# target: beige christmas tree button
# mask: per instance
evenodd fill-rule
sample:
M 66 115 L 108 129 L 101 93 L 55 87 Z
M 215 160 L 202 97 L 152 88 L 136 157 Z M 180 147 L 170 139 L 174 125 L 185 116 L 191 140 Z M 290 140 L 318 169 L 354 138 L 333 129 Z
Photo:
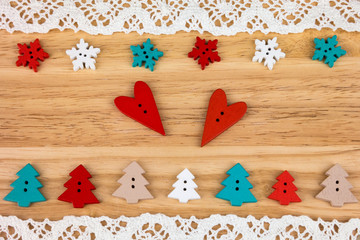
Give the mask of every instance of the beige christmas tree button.
M 325 201 L 329 201 L 333 207 L 341 207 L 345 203 L 354 203 L 359 202 L 350 190 L 353 186 L 347 181 L 348 174 L 339 164 L 335 164 L 333 167 L 326 172 L 327 177 L 321 184 L 325 188 L 315 197 Z
M 122 198 L 126 199 L 127 203 L 138 203 L 139 200 L 146 199 L 152 199 L 153 197 L 146 187 L 150 183 L 142 176 L 145 172 L 138 163 L 134 161 L 134 162 L 130 163 L 123 171 L 126 173 L 118 181 L 121 185 L 112 195 L 116 197 Z

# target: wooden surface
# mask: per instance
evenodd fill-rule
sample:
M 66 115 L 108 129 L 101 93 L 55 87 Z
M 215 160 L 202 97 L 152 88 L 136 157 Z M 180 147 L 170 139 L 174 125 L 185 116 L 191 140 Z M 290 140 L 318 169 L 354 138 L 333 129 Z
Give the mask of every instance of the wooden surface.
M 187 56 L 195 41 L 196 33 L 180 33 L 169 36 L 154 36 L 118 33 L 111 36 L 91 36 L 85 33 L 61 32 L 56 31 L 46 34 L 29 34 L 0 32 L 0 193 L 1 200 L 11 189 L 10 185 L 16 178 L 16 172 L 29 162 L 41 173 L 39 179 L 44 185 L 41 191 L 49 201 L 34 204 L 29 208 L 20 208 L 14 203 L 0 200 L 0 214 L 40 220 L 44 218 L 61 219 L 64 215 L 117 216 L 121 215 L 134 216 L 147 212 L 173 215 L 206 217 L 214 213 L 278 217 L 289 214 L 344 220 L 354 217 L 360 217 L 360 204 L 348 204 L 341 208 L 332 208 L 329 203 L 314 198 L 321 189 L 320 183 L 326 178 L 325 173 L 333 164 L 340 163 L 350 176 L 348 180 L 354 185 L 353 193 L 360 200 L 360 78 L 360 33 L 336 32 L 341 46 L 348 54 L 340 59 L 332 69 L 323 63 L 311 60 L 314 50 L 313 37 L 328 37 L 334 35 L 332 31 L 323 30 L 287 35 L 241 34 L 231 37 L 219 37 L 218 51 L 223 61 L 213 64 L 201 72 L 199 65 Z M 121 114 L 113 104 L 113 99 L 120 95 L 132 96 L 134 83 L 139 80 L 146 81 L 153 90 L 167 135 L 163 137 Z M 249 108 L 244 118 L 230 129 L 204 147 L 200 148 L 201 137 L 209 98 L 216 88 L 222 88 L 227 93 L 229 103 L 245 101 Z M 87 206 L 83 209 L 74 209 L 71 204 L 56 199 L 66 189 L 62 186 L 69 178 L 68 173 L 79 164 L 83 164 L 93 174 L 92 182 L 97 188 L 94 193 L 102 203 Z M 216 193 L 222 189 L 221 182 L 228 176 L 224 173 L 237 162 L 241 163 L 250 174 L 249 180 L 254 186 L 253 193 L 259 202 L 246 204 L 241 207 L 231 207 L 228 202 L 215 198 Z M 145 176 L 150 182 L 149 189 L 156 198 L 131 205 L 111 195 L 120 185 L 116 182 L 122 175 L 122 169 L 136 159 L 147 172 Z M 71 60 L 64 52 L 76 44 L 81 37 L 102 50 L 96 61 L 96 71 L 86 70 L 73 72 Z M 202 199 L 183 204 L 167 197 L 178 174 L 186 167 L 195 175 Z M 277 176 L 284 170 L 288 170 L 294 178 L 302 202 L 283 206 L 267 198 Z M 16 67 L 17 53 L 17 43 L 29 42 L 38 37 L 50 57 L 40 65 L 38 74 L 24 67 Z M 271 72 L 261 64 L 251 62 L 255 49 L 254 40 L 271 38 L 278 36 L 279 47 L 286 53 L 286 58 L 277 63 Z M 164 55 L 156 65 L 154 73 L 144 68 L 132 68 L 130 45 L 142 43 L 149 36 L 158 49 L 164 51 Z M 210 34 L 203 34 L 208 39 L 215 39 Z

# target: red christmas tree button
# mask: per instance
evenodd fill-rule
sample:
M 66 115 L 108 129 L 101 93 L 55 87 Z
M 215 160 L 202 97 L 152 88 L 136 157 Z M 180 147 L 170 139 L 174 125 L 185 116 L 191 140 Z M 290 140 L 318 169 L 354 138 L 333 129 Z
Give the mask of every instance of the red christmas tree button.
M 287 172 L 289 171 L 285 171 L 277 177 L 278 182 L 271 187 L 275 189 L 272 194 L 270 194 L 267 198 L 279 201 L 281 205 L 287 205 L 291 202 L 301 202 L 301 200 L 296 193 L 297 189 L 297 187 L 293 184 L 294 178 Z
M 69 174 L 72 178 L 63 185 L 68 189 L 58 197 L 58 200 L 69 202 L 72 202 L 74 208 L 83 208 L 85 204 L 98 203 L 100 202 L 98 200 L 92 192 L 92 190 L 96 189 L 92 183 L 88 179 L 92 177 L 82 164 L 77 167 Z

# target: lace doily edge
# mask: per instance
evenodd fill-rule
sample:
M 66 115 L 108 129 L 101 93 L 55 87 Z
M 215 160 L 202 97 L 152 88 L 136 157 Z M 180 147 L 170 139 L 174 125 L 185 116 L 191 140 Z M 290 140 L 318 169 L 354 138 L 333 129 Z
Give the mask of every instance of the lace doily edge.
M 44 218 L 44 220 L 40 221 L 33 220 L 32 218 L 22 219 L 16 216 L 4 216 L 0 215 L 0 224 L 9 219 L 14 219 L 22 221 L 45 222 L 57 222 L 72 219 L 93 219 L 97 220 L 105 218 L 109 220 L 116 220 L 124 218 L 129 219 L 127 220 L 146 218 L 152 217 L 158 219 L 165 219 L 163 218 L 172 219 L 178 219 L 202 221 L 212 219 L 214 218 L 219 219 L 232 219 L 237 218 L 237 219 L 253 221 L 253 220 L 260 221 L 267 221 L 272 220 L 281 221 L 285 220 L 287 221 L 291 219 L 296 220 L 301 220 L 317 222 L 331 223 L 342 224 L 351 222 L 356 221 L 360 223 L 360 218 L 351 218 L 346 221 L 338 221 L 336 218 L 330 221 L 326 221 L 319 217 L 315 220 L 308 216 L 303 215 L 299 216 L 288 215 L 284 215 L 278 218 L 273 218 L 266 216 L 259 218 L 249 215 L 247 217 L 243 217 L 233 214 L 213 214 L 208 217 L 201 218 L 197 218 L 197 217 L 193 215 L 187 218 L 184 218 L 178 215 L 172 217 L 161 213 L 152 214 L 148 213 L 144 213 L 138 216 L 128 217 L 124 215 L 121 215 L 117 218 L 113 218 L 106 216 L 93 217 L 86 215 L 77 216 L 71 215 L 65 216 L 61 219 L 57 220 L 51 220 L 48 218 Z
M 60 220 L 52 221 L 47 218 L 42 221 L 35 221 L 31 219 L 22 220 L 15 216 L 0 216 L 0 230 L 2 236 L 6 235 L 12 239 L 65 239 L 79 239 L 74 237 L 76 232 L 82 236 L 80 239 L 87 239 L 91 236 L 95 236 L 98 239 L 132 239 L 134 236 L 143 239 L 162 239 L 166 235 L 170 239 L 181 239 L 192 240 L 205 238 L 208 239 L 217 239 L 218 234 L 223 235 L 222 231 L 226 231 L 225 238 L 220 239 L 234 239 L 241 234 L 242 239 L 260 239 L 264 240 L 277 239 L 357 239 L 360 235 L 359 224 L 360 226 L 360 219 L 353 218 L 346 222 L 340 222 L 335 219 L 329 222 L 324 221 L 320 218 L 313 220 L 307 216 L 296 216 L 286 215 L 279 218 L 270 218 L 265 216 L 257 220 L 254 216 L 241 217 L 232 214 L 226 215 L 216 214 L 206 218 L 199 219 L 194 216 L 187 218 L 183 218 L 178 215 L 174 217 L 169 217 L 163 214 L 152 214 L 146 213 L 135 217 L 120 216 L 119 218 L 80 216 L 66 216 Z M 293 238 L 294 231 L 299 238 Z M 125 227 L 119 227 L 122 223 L 126 223 Z M 197 227 L 192 227 L 194 222 Z
M 348 32 L 360 32 L 360 28 L 349 27 L 337 27 L 327 26 L 323 27 L 321 26 L 317 27 L 301 28 L 292 29 L 291 31 L 282 31 L 282 32 L 274 30 L 259 29 L 250 31 L 248 29 L 242 30 L 231 30 L 231 33 L 227 33 L 230 31 L 227 29 L 222 28 L 206 29 L 160 29 L 156 29 L 152 28 L 148 30 L 144 29 L 140 30 L 123 29 L 115 30 L 107 30 L 94 28 L 94 29 L 86 29 L 60 28 L 29 27 L 23 28 L 9 28 L 0 26 L 0 30 L 4 30 L 11 34 L 19 32 L 19 33 L 32 34 L 45 34 L 51 31 L 58 31 L 62 32 L 64 31 L 71 30 L 75 33 L 82 32 L 92 35 L 112 35 L 115 33 L 123 33 L 128 34 L 136 32 L 140 35 L 146 34 L 159 35 L 173 35 L 177 33 L 183 32 L 188 33 L 192 32 L 196 32 L 199 34 L 206 34 L 208 33 L 214 36 L 234 36 L 240 33 L 254 34 L 258 32 L 266 35 L 271 33 L 284 35 L 291 34 L 302 33 L 307 30 L 315 30 L 319 31 L 324 30 L 330 30 L 334 31 L 341 30 Z

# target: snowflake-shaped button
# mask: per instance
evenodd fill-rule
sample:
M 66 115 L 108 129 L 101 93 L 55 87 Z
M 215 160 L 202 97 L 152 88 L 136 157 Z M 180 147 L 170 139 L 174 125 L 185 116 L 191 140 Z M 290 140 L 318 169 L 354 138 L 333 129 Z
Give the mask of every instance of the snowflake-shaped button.
M 316 51 L 315 49 L 314 55 L 311 60 L 317 60 L 322 61 L 324 57 L 325 59 L 325 64 L 328 64 L 329 67 L 332 68 L 337 59 L 342 56 L 346 54 L 346 51 L 342 49 L 341 48 L 340 46 L 336 47 L 337 43 L 338 44 L 336 35 L 335 34 L 332 38 L 328 38 L 326 39 L 328 40 L 315 38 L 314 40 L 315 46 Z
M 38 38 L 34 42 L 30 42 L 30 47 L 27 46 L 27 44 L 18 44 L 19 52 L 20 56 L 18 56 L 18 59 L 16 63 L 17 66 L 29 66 L 29 68 L 34 70 L 34 72 L 37 72 L 37 68 L 40 64 L 37 60 L 44 61 L 44 59 L 49 57 L 48 53 L 47 53 L 42 49 Z
M 159 58 L 163 56 L 163 52 L 159 51 L 157 50 L 159 49 L 153 49 L 154 45 L 152 44 L 151 43 L 150 39 L 148 38 L 146 42 L 143 43 L 143 48 L 139 45 L 130 47 L 134 56 L 133 58 L 133 62 L 132 67 L 137 67 L 137 66 L 141 67 L 144 62 L 145 64 L 145 68 L 149 68 L 152 72 L 154 69 L 154 67 L 156 63 L 154 60 L 158 60 Z
M 275 64 L 277 60 L 278 62 L 280 58 L 285 58 L 285 53 L 281 52 L 281 49 L 274 49 L 278 47 L 277 39 L 275 36 L 273 39 L 269 39 L 267 44 L 265 40 L 259 41 L 261 40 L 256 39 L 255 42 L 256 46 L 256 50 L 255 55 L 252 60 L 254 62 L 258 61 L 260 64 L 265 58 L 264 65 L 268 67 L 268 69 L 272 70 Z
M 218 52 L 213 50 L 217 50 L 217 44 L 218 40 L 209 40 L 206 44 L 206 40 L 198 37 L 196 39 L 195 48 L 193 48 L 191 52 L 188 53 L 188 57 L 195 59 L 193 60 L 199 59 L 197 63 L 201 65 L 201 69 L 204 70 L 206 66 L 208 66 L 210 62 L 212 63 L 215 61 L 220 62 L 221 58 L 218 56 Z
M 76 44 L 76 45 L 78 49 L 77 50 L 74 46 L 71 50 L 66 50 L 66 54 L 69 55 L 72 60 L 73 66 L 74 71 L 78 71 L 80 69 L 84 69 L 84 65 L 87 69 L 92 68 L 90 69 L 95 70 L 95 64 L 96 62 L 94 58 L 96 58 L 98 53 L 100 53 L 100 49 L 99 48 L 95 48 L 92 46 L 89 47 L 89 44 L 87 43 L 82 39 L 80 39 L 80 43 Z

